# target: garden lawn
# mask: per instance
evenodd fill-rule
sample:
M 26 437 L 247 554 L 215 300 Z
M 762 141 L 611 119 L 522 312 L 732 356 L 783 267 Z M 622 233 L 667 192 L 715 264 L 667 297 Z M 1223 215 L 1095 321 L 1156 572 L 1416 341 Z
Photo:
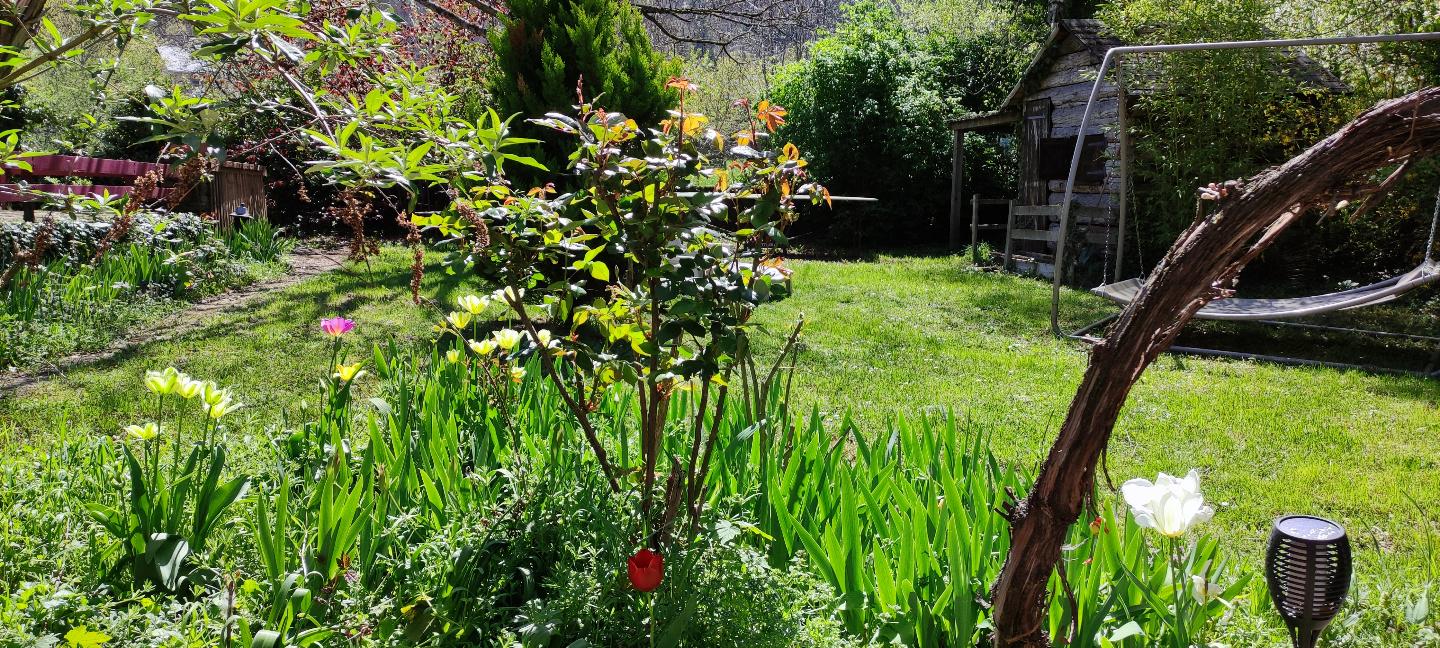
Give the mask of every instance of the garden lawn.
M 1116 485 L 1130 478 L 1200 468 L 1205 492 L 1219 509 L 1209 530 L 1231 536 L 1225 543 L 1256 566 L 1271 519 L 1285 511 L 1329 515 L 1350 527 L 1365 571 L 1431 569 L 1440 575 L 1440 559 L 1425 552 L 1426 532 L 1440 534 L 1432 519 L 1440 513 L 1440 383 L 1418 379 L 1166 356 L 1154 365 L 1135 389 L 1112 440 L 1108 471 Z M 888 416 L 950 411 L 990 429 L 996 453 L 1033 469 L 1044 455 L 1085 367 L 1084 347 L 1053 339 L 1048 332 L 1049 284 L 976 270 L 960 257 L 884 257 L 868 262 L 794 261 L 796 297 L 760 312 L 761 337 L 770 354 L 802 312 L 807 322 L 793 385 L 795 403 L 837 420 L 848 412 L 867 435 L 883 434 Z M 140 378 L 145 370 L 173 364 L 185 372 L 232 386 L 246 405 L 233 429 L 278 431 L 290 414 L 316 401 L 330 346 L 318 332 L 319 319 L 339 314 L 357 320 L 358 344 L 425 341 L 440 313 L 432 306 L 417 307 L 409 301 L 408 251 L 390 247 L 370 265 L 328 273 L 255 301 L 175 340 L 159 342 L 0 399 L 0 454 L 18 444 L 39 444 L 63 423 L 73 433 L 114 433 L 123 425 L 150 417 L 141 409 Z M 424 295 L 447 308 L 463 287 L 455 279 L 432 271 L 424 283 Z M 1085 322 L 1109 308 L 1079 292 L 1066 292 L 1067 319 Z M 368 377 L 360 382 L 361 392 L 374 388 Z M 1102 485 L 1102 500 L 1114 501 Z
M 42 443 L 46 434 L 64 425 L 71 434 L 100 433 L 113 434 L 127 424 L 154 418 L 153 401 L 140 383 L 145 371 L 173 365 L 195 377 L 230 386 L 244 404 L 228 427 L 239 430 L 278 430 L 288 420 L 309 420 L 297 415 L 305 407 L 315 416 L 320 396 L 319 380 L 325 373 L 331 346 L 319 330 L 319 319 L 340 315 L 358 322 L 352 349 L 394 342 L 402 347 L 417 340 L 428 341 L 439 311 L 432 305 L 415 306 L 410 297 L 410 251 L 389 246 L 367 265 L 348 263 L 344 267 L 253 300 L 238 310 L 215 316 L 196 329 L 172 339 L 141 345 L 112 358 L 0 397 L 0 457 L 15 443 Z M 424 282 L 425 296 L 451 304 L 460 282 L 431 266 Z M 357 391 L 368 395 L 375 385 L 372 375 L 358 379 Z M 258 449 L 249 439 L 241 451 Z
M 1289 512 L 1319 513 L 1344 523 L 1357 543 L 1357 558 L 1369 569 L 1415 568 L 1426 562 L 1433 578 L 1440 575 L 1440 557 L 1427 550 L 1426 541 L 1440 532 L 1440 381 L 1309 368 L 1162 356 L 1135 387 L 1111 441 L 1107 470 L 1116 487 L 1129 478 L 1201 469 L 1203 490 L 1218 509 L 1210 530 L 1230 536 L 1226 542 L 1256 566 L 1274 516 Z M 944 409 L 992 430 L 994 452 L 1036 471 L 1059 426 L 1086 366 L 1085 346 L 1052 338 L 1049 331 L 1050 284 L 1031 279 L 977 271 L 959 257 L 883 257 L 867 262 L 794 262 L 795 297 L 759 312 L 772 348 L 802 313 L 807 322 L 793 387 L 797 404 L 837 419 L 848 412 L 866 434 L 884 434 L 887 417 Z M 1073 328 L 1112 309 L 1083 293 L 1067 291 L 1063 311 Z M 1114 500 L 1102 483 L 1102 499 Z

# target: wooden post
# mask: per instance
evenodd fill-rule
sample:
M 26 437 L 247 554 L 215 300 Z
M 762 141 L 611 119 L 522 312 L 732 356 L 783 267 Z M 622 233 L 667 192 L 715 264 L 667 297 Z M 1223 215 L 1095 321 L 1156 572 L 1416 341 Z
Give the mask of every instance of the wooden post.
M 972 259 L 975 265 L 979 266 L 981 262 L 978 245 L 979 219 L 982 199 L 980 194 L 973 194 L 971 203 L 972 207 L 970 231 L 971 229 L 971 243 Z
M 1114 266 L 1114 278 L 1117 282 L 1123 278 L 1123 265 L 1125 249 L 1128 208 L 1129 173 L 1130 159 L 1130 140 L 1128 128 L 1128 95 L 1125 83 L 1124 71 L 1117 56 L 1115 74 L 1118 100 L 1119 164 L 1120 187 L 1118 201 L 1118 220 L 1113 225 L 1117 228 L 1116 243 L 1116 252 Z
M 958 250 L 963 244 L 963 180 L 964 158 L 963 145 L 964 131 L 955 130 L 954 134 L 952 158 L 952 184 L 950 200 L 949 235 L 949 246 L 951 250 Z
M 1008 271 L 1012 268 L 1012 252 L 1013 244 L 1012 233 L 1014 228 L 1016 200 L 1012 199 L 1007 202 L 1007 217 L 1005 233 L 1005 240 L 1002 269 Z

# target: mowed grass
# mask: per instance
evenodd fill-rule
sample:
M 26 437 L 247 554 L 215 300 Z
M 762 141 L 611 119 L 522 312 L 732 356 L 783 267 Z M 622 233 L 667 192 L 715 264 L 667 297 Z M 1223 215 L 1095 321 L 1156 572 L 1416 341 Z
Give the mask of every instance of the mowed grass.
M 1427 533 L 1440 535 L 1433 520 L 1440 512 L 1440 383 L 1421 379 L 1235 362 L 1162 357 L 1135 388 L 1112 439 L 1107 468 L 1116 485 L 1129 478 L 1200 468 L 1206 494 L 1220 508 L 1209 530 L 1227 536 L 1226 544 L 1256 568 L 1271 519 L 1284 512 L 1314 513 L 1340 520 L 1356 540 L 1362 570 L 1413 569 L 1427 563 L 1440 574 L 1440 560 L 1425 553 Z M 1051 338 L 1048 329 L 1049 285 L 1034 280 L 976 271 L 960 257 L 884 257 L 864 262 L 794 261 L 796 296 L 762 311 L 757 319 L 765 354 L 771 354 L 802 312 L 807 322 L 793 384 L 793 397 L 806 412 L 813 406 L 834 423 L 848 413 L 867 434 L 880 435 L 893 416 L 913 417 L 947 411 L 991 431 L 996 452 L 1033 470 L 1049 447 L 1086 365 L 1085 347 Z M 218 316 L 199 330 L 45 382 L 18 395 L 0 397 L 0 453 L 39 446 L 63 424 L 73 433 L 114 434 L 121 426 L 151 417 L 139 381 L 145 370 L 172 364 L 193 375 L 233 386 L 247 405 L 231 424 L 253 452 L 318 396 L 317 378 L 326 370 L 330 343 L 318 333 L 318 319 L 340 314 L 359 321 L 351 349 L 394 342 L 402 346 L 426 342 L 440 313 L 432 306 L 415 306 L 409 299 L 408 251 L 389 247 L 367 270 L 362 266 L 329 273 L 260 299 L 241 311 Z M 1090 320 L 1111 308 L 1081 293 L 1066 291 L 1064 312 L 1071 325 Z M 433 302 L 447 307 L 466 285 L 433 271 L 422 289 Z M 1115 500 L 1102 484 L 1102 501 Z
M 1357 558 L 1371 567 L 1394 557 L 1397 564 L 1440 570 L 1440 558 L 1427 555 L 1426 539 L 1440 534 L 1440 380 L 1164 356 L 1145 373 L 1131 395 L 1110 443 L 1107 469 L 1116 487 L 1128 478 L 1200 469 L 1204 491 L 1219 509 L 1211 528 L 1256 566 L 1273 518 L 1289 511 L 1327 516 L 1344 523 L 1357 543 Z M 806 322 L 793 393 L 807 410 L 813 405 L 832 421 L 848 413 L 867 434 L 883 434 L 889 417 L 944 409 L 992 430 L 995 452 L 1035 470 L 1052 442 L 1086 366 L 1086 347 L 1049 335 L 1049 283 L 975 270 L 960 257 L 882 257 L 868 262 L 793 261 L 796 297 L 762 311 L 758 319 L 772 348 L 803 312 Z M 1066 291 L 1062 311 L 1072 328 L 1111 311 L 1110 306 L 1079 292 Z M 1102 483 L 1102 500 L 1116 499 Z
M 436 306 L 413 304 L 409 290 L 411 253 L 403 248 L 388 247 L 367 265 L 347 263 L 345 267 L 255 299 L 242 309 L 215 316 L 198 329 L 166 341 L 145 344 L 119 356 L 50 379 L 13 394 L 0 396 L 0 454 L 13 444 L 42 444 L 47 434 L 64 426 L 73 434 L 112 434 L 127 424 L 154 419 L 154 401 L 140 384 L 146 370 L 174 366 L 196 377 L 231 387 L 245 406 L 227 420 L 229 429 L 244 433 L 242 450 L 251 450 L 288 421 L 299 422 L 316 413 L 320 396 L 319 379 L 326 373 L 332 343 L 319 330 L 320 319 L 341 315 L 357 321 L 357 329 L 347 340 L 351 360 L 368 360 L 374 344 L 416 345 L 431 338 L 431 326 L 440 316 Z M 431 267 L 423 283 L 424 295 L 448 305 L 464 283 Z M 373 377 L 364 377 L 356 385 L 366 395 L 374 388 Z

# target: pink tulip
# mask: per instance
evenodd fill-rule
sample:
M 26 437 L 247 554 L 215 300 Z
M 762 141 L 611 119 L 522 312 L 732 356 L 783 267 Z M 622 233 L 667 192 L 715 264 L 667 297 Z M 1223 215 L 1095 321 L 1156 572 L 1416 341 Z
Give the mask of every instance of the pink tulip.
M 342 317 L 335 317 L 333 318 L 323 319 L 320 324 L 322 331 L 329 336 L 337 338 L 346 334 L 353 330 L 357 324 L 353 321 Z

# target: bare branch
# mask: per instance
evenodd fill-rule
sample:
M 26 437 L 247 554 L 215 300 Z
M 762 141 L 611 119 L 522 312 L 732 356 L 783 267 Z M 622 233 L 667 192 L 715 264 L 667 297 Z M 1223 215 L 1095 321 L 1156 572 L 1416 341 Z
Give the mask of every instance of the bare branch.
M 416 3 L 431 11 L 460 28 L 470 33 L 483 36 L 486 31 L 484 27 L 462 17 L 439 4 L 430 0 L 415 0 Z M 493 11 L 493 9 L 478 2 L 468 2 L 478 8 L 483 6 Z M 494 16 L 499 13 L 489 13 Z

